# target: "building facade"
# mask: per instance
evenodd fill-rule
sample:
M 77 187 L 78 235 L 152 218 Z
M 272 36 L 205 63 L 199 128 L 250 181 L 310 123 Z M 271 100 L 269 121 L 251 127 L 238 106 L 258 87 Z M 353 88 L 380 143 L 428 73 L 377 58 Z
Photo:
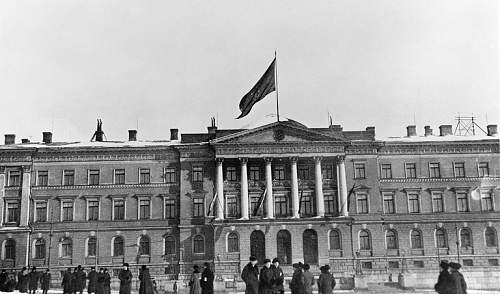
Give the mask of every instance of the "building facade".
M 172 129 L 170 141 L 135 141 L 135 131 L 129 131 L 129 142 L 103 141 L 80 143 L 51 142 L 51 134 L 45 133 L 43 143 L 15 143 L 13 135 L 6 135 L 6 144 L 0 147 L 0 216 L 1 268 L 14 269 L 29 265 L 60 270 L 77 265 L 107 267 L 117 270 L 124 261 L 130 263 L 134 269 L 143 264 L 149 265 L 153 274 L 171 279 L 183 278 L 195 264 L 212 263 L 219 280 L 237 276 L 252 254 L 259 259 L 279 257 L 287 273 L 291 273 L 291 264 L 300 261 L 311 264 L 313 272 L 326 263 L 338 274 L 374 274 L 435 269 L 438 259 L 459 260 L 466 268 L 498 269 L 500 258 L 498 239 L 500 227 L 500 167 L 499 140 L 495 124 L 488 126 L 488 135 L 464 137 L 451 135 L 451 125 L 441 126 L 439 135 L 426 127 L 424 136 L 417 136 L 415 126 L 409 126 L 405 137 L 382 139 L 376 138 L 374 126 L 362 131 L 343 131 L 342 126 L 332 125 L 326 128 L 310 128 L 289 119 L 249 129 L 221 130 L 212 124 L 206 133 L 178 135 L 177 129 Z

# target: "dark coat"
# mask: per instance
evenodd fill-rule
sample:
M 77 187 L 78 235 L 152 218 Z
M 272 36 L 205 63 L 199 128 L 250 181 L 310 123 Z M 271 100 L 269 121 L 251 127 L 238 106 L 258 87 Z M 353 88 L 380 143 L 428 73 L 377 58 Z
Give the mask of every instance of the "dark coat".
M 96 294 L 105 294 L 105 284 L 104 286 L 105 280 L 105 274 L 101 272 L 100 271 L 97 275 L 97 281 L 96 290 Z
M 321 294 L 331 294 L 336 284 L 335 280 L 332 274 L 328 273 L 321 273 L 318 280 L 318 293 Z
M 30 291 L 36 291 L 38 288 L 38 281 L 40 276 L 38 272 L 34 271 L 33 271 L 28 274 L 29 288 Z
M 89 293 L 94 293 L 96 292 L 97 282 L 97 275 L 98 275 L 96 271 L 95 270 L 91 270 L 88 275 L 87 278 L 89 280 L 87 288 Z
M 121 270 L 118 277 L 120 281 L 120 289 L 119 293 L 122 294 L 130 294 L 131 292 L 132 274 L 130 271 L 131 270 Z
M 273 270 L 264 266 L 261 270 L 260 272 L 259 279 L 259 293 L 264 294 L 272 294 L 273 290 L 273 281 L 274 283 L 273 276 Z
M 452 271 L 450 274 L 451 280 L 451 286 L 452 292 L 449 293 L 458 294 L 467 294 L 467 285 L 463 276 L 460 272 L 456 271 Z
M 282 293 L 284 292 L 284 275 L 282 270 L 281 267 L 277 267 L 273 265 L 271 265 L 271 267 L 273 274 L 273 290 Z
M 244 268 L 242 272 L 241 276 L 246 285 L 246 288 L 245 293 L 248 294 L 258 294 L 259 288 L 259 279 L 258 275 L 259 275 L 258 267 L 257 265 L 253 266 L 252 263 L 248 263 Z
M 70 271 L 66 271 L 63 276 L 62 284 L 61 284 L 63 287 L 63 293 L 70 293 L 74 290 L 71 288 L 73 288 L 72 284 L 73 280 L 72 274 Z
M 107 272 L 106 272 L 103 274 L 104 278 L 104 294 L 110 294 L 111 292 L 110 286 L 111 282 L 111 277 L 109 273 Z
M 451 277 L 448 271 L 446 270 L 442 270 L 444 271 L 441 271 L 438 277 L 438 280 L 434 287 L 435 291 L 440 294 L 451 294 L 451 284 L 452 282 Z
M 139 290 L 139 294 L 153 294 L 153 287 L 149 271 L 148 269 L 144 269 L 143 271 L 142 269 L 139 275 L 140 285 Z
M 4 272 L 0 273 L 0 285 L 2 285 L 6 283 L 8 279 L 8 275 L 7 272 Z
M 46 272 L 42 274 L 40 279 L 41 287 L 42 290 L 49 290 L 50 288 L 51 279 L 51 275 L 50 272 Z
M 291 291 L 292 294 L 303 294 L 305 293 L 304 282 L 304 278 L 303 273 L 301 269 L 296 269 L 293 274 L 292 279 L 290 283 L 290 287 Z
M 213 294 L 214 290 L 214 286 L 213 283 L 214 279 L 214 275 L 212 271 L 208 268 L 207 268 L 202 272 L 200 284 L 202 289 L 202 294 Z
M 29 280 L 28 279 L 28 274 L 26 269 L 25 271 L 18 272 L 18 278 L 17 289 L 22 293 L 26 293 L 28 289 L 28 284 Z
M 303 272 L 304 282 L 304 290 L 306 294 L 312 294 L 312 287 L 314 284 L 314 276 L 309 271 L 305 271 Z
M 81 269 L 79 269 L 75 274 L 74 272 L 75 282 L 75 291 L 80 292 L 84 290 L 85 289 L 86 279 L 86 273 Z

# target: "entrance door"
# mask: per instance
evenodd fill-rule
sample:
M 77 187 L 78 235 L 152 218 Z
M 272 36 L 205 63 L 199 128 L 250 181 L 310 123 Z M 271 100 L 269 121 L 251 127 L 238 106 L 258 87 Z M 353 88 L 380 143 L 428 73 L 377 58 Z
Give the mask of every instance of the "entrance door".
M 262 264 L 265 258 L 265 236 L 263 232 L 259 230 L 256 230 L 252 232 L 250 237 L 251 255 L 256 257 L 260 265 L 261 264 Z
M 292 255 L 291 236 L 288 230 L 280 230 L 277 235 L 277 256 L 280 260 L 280 263 L 285 264 L 291 264 L 292 262 Z
M 304 263 L 311 264 L 318 264 L 318 241 L 317 234 L 314 230 L 310 229 L 308 229 L 304 231 L 303 236 L 303 247 Z

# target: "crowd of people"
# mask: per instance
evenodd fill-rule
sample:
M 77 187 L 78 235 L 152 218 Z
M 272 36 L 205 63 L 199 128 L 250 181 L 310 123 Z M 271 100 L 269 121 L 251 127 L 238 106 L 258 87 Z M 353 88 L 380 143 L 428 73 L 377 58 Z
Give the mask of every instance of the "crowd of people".
M 193 266 L 193 272 L 191 278 L 189 282 L 190 290 L 190 294 L 213 294 L 214 290 L 214 286 L 213 283 L 214 279 L 214 275 L 210 268 L 210 264 L 206 261 L 203 266 L 203 270 L 200 274 L 200 269 L 198 265 Z
M 435 289 L 437 293 L 442 294 L 467 294 L 467 285 L 463 276 L 460 272 L 461 264 L 453 262 L 441 261 L 440 264 L 440 272 L 437 283 L 435 285 Z

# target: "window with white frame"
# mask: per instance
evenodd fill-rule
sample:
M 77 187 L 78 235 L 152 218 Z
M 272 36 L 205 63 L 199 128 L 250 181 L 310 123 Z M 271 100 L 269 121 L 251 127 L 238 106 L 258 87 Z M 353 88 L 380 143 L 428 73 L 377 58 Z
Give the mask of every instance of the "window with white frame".
M 9 171 L 8 186 L 14 187 L 15 186 L 20 186 L 21 184 L 21 171 L 17 170 L 11 170 L 13 171 Z
M 40 238 L 38 239 L 36 239 L 34 245 L 35 250 L 34 253 L 34 258 L 37 259 L 44 259 L 46 255 L 46 251 L 45 240 Z
M 150 245 L 150 239 L 148 236 L 144 235 L 143 234 L 140 238 L 139 243 L 139 255 L 150 255 L 151 250 Z
M 76 183 L 74 182 L 75 176 L 75 171 L 73 170 L 64 170 L 63 173 L 63 185 L 68 186 L 72 186 Z
M 422 235 L 421 231 L 417 229 L 413 229 L 411 232 L 410 236 L 411 240 L 411 248 L 414 249 L 421 249 L 423 248 L 423 244 Z
M 249 169 L 249 179 L 252 181 L 260 181 L 260 167 L 258 166 L 250 166 Z
M 72 245 L 72 241 L 71 239 L 66 237 L 61 240 L 60 247 L 61 245 L 60 257 L 64 258 L 68 258 L 72 257 L 73 249 Z
M 478 165 L 478 176 L 481 177 L 488 177 L 489 175 L 489 163 L 487 162 L 479 162 Z
M 462 178 L 465 177 L 465 163 L 463 162 L 455 162 L 454 165 L 454 176 L 458 178 Z
M 429 177 L 432 178 L 439 178 L 441 177 L 440 170 L 440 163 L 429 163 Z
M 227 239 L 227 251 L 230 253 L 239 252 L 239 238 L 237 233 L 236 232 L 232 232 L 228 234 Z
M 149 184 L 150 182 L 150 177 L 151 177 L 150 173 L 150 169 L 148 168 L 140 168 L 139 171 L 139 183 L 142 184 Z
M 120 236 L 115 236 L 113 240 L 113 256 L 123 256 L 124 254 L 124 241 L 122 237 Z
M 391 179 L 392 177 L 392 168 L 391 164 L 381 164 L 381 174 L 380 174 L 382 179 Z
M 39 170 L 41 171 L 37 171 L 37 186 L 48 186 L 48 171 L 46 170 Z
M 167 183 L 175 183 L 177 182 L 176 177 L 176 169 L 172 167 L 170 167 L 164 169 L 164 182 Z
M 87 202 L 87 220 L 92 221 L 98 220 L 99 218 L 99 199 L 88 199 Z
M 442 228 L 438 228 L 435 233 L 436 243 L 437 248 L 448 248 L 448 245 L 446 231 Z
M 176 208 L 176 200 L 174 199 L 170 199 L 166 198 L 165 200 L 164 198 L 165 204 L 165 216 L 164 214 L 165 219 L 172 219 L 177 217 Z
M 95 257 L 97 252 L 97 238 L 95 237 L 89 237 L 87 240 L 87 255 L 85 256 L 94 257 Z
M 203 198 L 195 197 L 197 198 L 193 198 L 193 217 L 203 217 L 205 216 L 204 207 L 205 207 L 204 200 Z
M 201 254 L 205 253 L 205 248 L 204 237 L 201 235 L 195 235 L 193 239 L 193 253 L 196 254 Z
M 114 172 L 114 184 L 117 185 L 121 185 L 125 184 L 125 175 L 126 177 L 125 169 L 115 169 Z
M 235 166 L 230 166 L 226 167 L 226 175 L 225 179 L 228 181 L 237 181 L 237 170 Z
M 408 207 L 409 213 L 420 213 L 420 200 L 419 193 L 414 192 L 410 192 L 409 194 L 408 192 Z
M 16 254 L 16 243 L 14 239 L 7 239 L 4 244 L 4 258 L 7 260 L 15 260 Z
M 369 212 L 368 197 L 367 193 L 363 192 L 356 192 L 356 196 L 357 212 L 359 214 L 368 214 Z
M 151 210 L 150 199 L 146 199 L 142 198 L 144 199 L 139 199 L 139 208 L 138 206 L 139 212 L 139 219 L 143 220 L 144 219 L 150 219 Z
M 416 178 L 416 163 L 405 163 L 405 177 L 408 178 Z
M 444 212 L 444 205 L 443 194 L 442 192 L 434 191 L 436 192 L 432 192 L 432 204 L 433 212 L 438 212 L 436 213 L 443 212 Z
M 357 162 L 355 163 L 354 164 L 354 178 L 357 179 L 363 179 L 366 177 L 365 174 L 365 163 Z
M 371 241 L 370 234 L 368 230 L 361 230 L 359 234 L 359 246 L 360 250 L 371 250 Z
M 73 217 L 74 203 L 72 200 L 63 200 L 61 204 L 61 221 L 73 221 Z
M 174 237 L 169 235 L 164 238 L 165 246 L 164 251 L 166 256 L 167 255 L 171 255 L 175 254 L 176 246 L 175 238 Z
M 9 223 L 18 223 L 19 221 L 20 208 L 18 207 L 20 206 L 18 202 L 17 201 L 15 202 L 7 202 L 6 213 L 6 222 Z
M 88 185 L 99 185 L 100 173 L 101 172 L 97 169 L 92 169 L 88 171 Z
M 394 193 L 392 192 L 384 192 L 383 195 L 384 209 L 384 213 L 387 214 L 394 214 L 395 212 L 395 204 Z
M 114 198 L 113 201 L 113 219 L 116 220 L 124 220 L 125 218 L 125 199 L 123 198 Z
M 280 181 L 281 180 L 285 180 L 285 167 L 282 165 L 278 165 L 274 166 L 274 178 L 272 179 Z
M 481 191 L 481 210 L 484 211 L 494 211 L 493 203 L 492 192 L 490 191 Z
M 458 191 L 456 192 L 457 206 L 457 211 L 460 212 L 467 212 L 469 211 L 468 198 L 468 193 L 465 191 Z
M 35 204 L 35 221 L 38 222 L 46 222 L 47 220 L 47 201 L 36 201 Z

